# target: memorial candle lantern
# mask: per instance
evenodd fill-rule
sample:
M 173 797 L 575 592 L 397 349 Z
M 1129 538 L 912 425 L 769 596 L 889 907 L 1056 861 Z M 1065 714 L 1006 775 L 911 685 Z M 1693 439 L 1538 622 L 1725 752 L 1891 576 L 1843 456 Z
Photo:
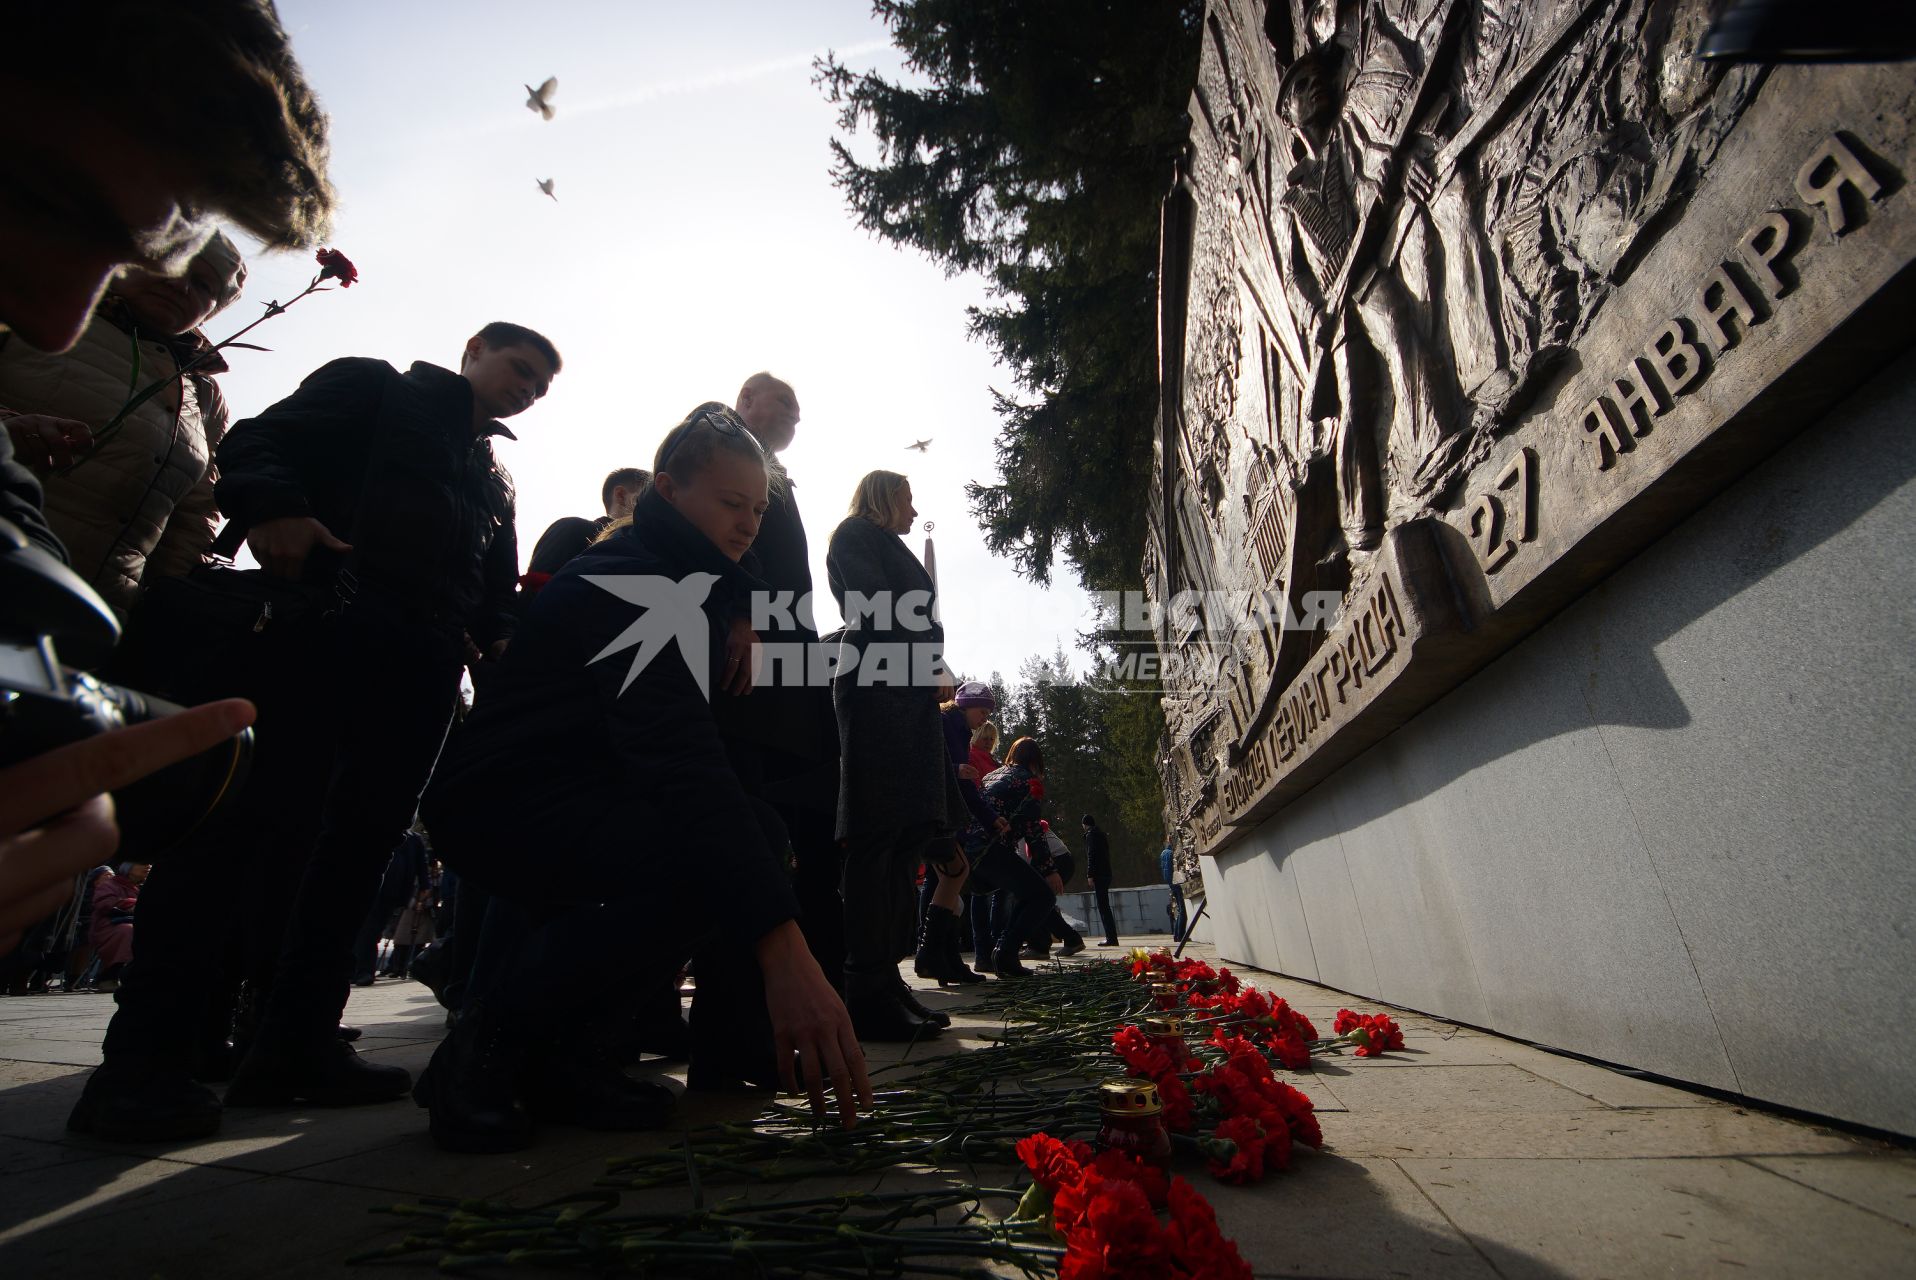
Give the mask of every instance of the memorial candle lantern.
M 1175 1017 L 1146 1018 L 1140 1022 L 1140 1029 L 1154 1046 L 1164 1049 L 1175 1063 L 1182 1063 L 1188 1059 L 1190 1054 L 1182 1033 L 1182 1022 Z
M 1171 1011 L 1179 1008 L 1179 994 L 1177 986 L 1171 983 L 1153 983 L 1150 988 L 1156 1008 L 1162 1011 Z
M 1155 1084 L 1151 1080 L 1127 1079 L 1105 1081 L 1099 1088 L 1101 1120 L 1098 1142 L 1101 1149 L 1121 1151 L 1167 1171 L 1171 1163 L 1172 1144 L 1162 1118 L 1162 1104 Z

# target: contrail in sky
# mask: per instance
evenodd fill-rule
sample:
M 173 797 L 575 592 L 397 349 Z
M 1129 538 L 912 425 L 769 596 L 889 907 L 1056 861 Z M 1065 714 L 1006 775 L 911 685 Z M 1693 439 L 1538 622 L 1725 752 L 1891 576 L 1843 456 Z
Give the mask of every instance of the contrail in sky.
M 781 57 L 751 65 L 723 70 L 700 76 L 641 85 L 610 97 L 562 108 L 565 114 L 575 115 L 597 113 L 640 105 L 664 98 L 697 93 L 738 85 L 780 72 L 807 67 L 826 51 L 815 50 Z M 888 40 L 871 40 L 836 51 L 841 59 L 861 57 L 891 47 Z
M 547 125 L 521 110 L 501 111 L 490 118 L 445 131 L 433 137 L 410 137 L 388 134 L 369 149 L 380 154 L 467 142 L 536 125 L 542 129 L 563 128 L 567 119 L 640 106 L 660 100 L 723 89 L 792 70 L 806 68 L 827 51 L 822 48 L 696 76 L 643 84 L 602 98 L 569 104 L 562 95 L 558 100 L 558 120 Z M 834 51 L 846 62 L 891 48 L 889 40 L 878 39 L 859 43 Z M 507 95 L 516 104 L 517 96 Z

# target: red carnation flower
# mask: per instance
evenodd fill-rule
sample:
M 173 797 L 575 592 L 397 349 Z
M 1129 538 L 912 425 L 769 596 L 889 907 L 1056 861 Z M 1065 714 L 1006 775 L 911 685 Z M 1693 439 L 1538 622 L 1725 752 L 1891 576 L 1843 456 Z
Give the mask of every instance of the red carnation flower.
M 1251 1280 L 1253 1273 L 1232 1242 L 1221 1234 L 1211 1205 L 1182 1178 L 1172 1180 L 1169 1196 L 1171 1223 L 1165 1235 L 1183 1274 L 1208 1280 Z
M 1356 1046 L 1355 1053 L 1357 1057 L 1374 1057 L 1393 1049 L 1401 1050 L 1405 1047 L 1401 1028 L 1385 1014 L 1360 1015 L 1350 1010 L 1339 1010 L 1334 1025 L 1336 1033 Z
M 1168 1188 L 1165 1173 L 1160 1169 L 1125 1151 L 1111 1149 L 1099 1153 L 1085 1165 L 1087 1172 L 1109 1181 L 1128 1181 L 1136 1184 L 1145 1194 L 1153 1209 L 1165 1206 Z
M 1014 1152 L 1030 1171 L 1037 1182 L 1053 1193 L 1078 1179 L 1083 1164 L 1090 1159 L 1091 1153 L 1087 1144 L 1074 1141 L 1068 1145 L 1041 1131 L 1019 1141 Z
M 354 264 L 338 249 L 321 249 L 315 255 L 321 269 L 320 279 L 339 279 L 342 288 L 348 288 L 358 280 L 358 273 Z
M 1174 1133 L 1189 1133 L 1194 1125 L 1195 1115 L 1194 1105 L 1189 1092 L 1183 1082 L 1176 1075 L 1168 1075 L 1157 1080 L 1161 1103 L 1163 1120 L 1168 1130 Z
M 1246 1114 L 1227 1118 L 1219 1124 L 1210 1139 L 1201 1141 L 1212 1175 L 1226 1183 L 1240 1185 L 1260 1181 L 1264 1175 L 1265 1131 L 1256 1119 Z
M 1131 1074 L 1145 1077 L 1155 1081 L 1174 1073 L 1175 1068 L 1168 1052 L 1150 1040 L 1138 1025 L 1126 1025 L 1113 1035 L 1113 1050 L 1124 1063 Z

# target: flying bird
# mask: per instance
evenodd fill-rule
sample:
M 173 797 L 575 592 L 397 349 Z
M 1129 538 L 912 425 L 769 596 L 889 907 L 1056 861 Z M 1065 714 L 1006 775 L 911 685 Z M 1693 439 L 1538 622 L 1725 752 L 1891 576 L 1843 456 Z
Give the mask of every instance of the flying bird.
M 554 192 L 555 183 L 553 179 L 536 180 L 537 187 L 545 194 L 556 202 L 556 196 Z
M 932 442 L 932 438 L 927 438 L 915 442 L 907 446 L 908 449 L 918 451 L 922 453 L 928 453 L 929 446 Z
M 529 86 L 525 86 L 529 96 L 526 103 L 527 108 L 539 114 L 548 122 L 554 118 L 555 110 L 550 100 L 556 93 L 558 85 L 556 77 L 549 77 L 536 90 Z

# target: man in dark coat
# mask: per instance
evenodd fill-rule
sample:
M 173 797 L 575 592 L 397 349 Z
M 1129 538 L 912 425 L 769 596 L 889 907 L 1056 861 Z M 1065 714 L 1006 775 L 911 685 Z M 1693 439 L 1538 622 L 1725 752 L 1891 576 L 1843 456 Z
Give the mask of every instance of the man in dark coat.
M 140 949 L 104 1045 L 106 1062 L 90 1080 L 68 1126 L 101 1138 L 136 1140 L 201 1136 L 218 1128 L 220 1102 L 188 1078 L 190 1033 L 197 1024 L 210 955 L 231 920 L 283 920 L 284 932 L 255 1038 L 226 1095 L 230 1105 L 351 1104 L 390 1100 L 411 1086 L 404 1069 L 364 1063 L 334 1034 L 351 982 L 353 937 L 373 899 L 385 860 L 410 822 L 455 707 L 466 651 L 503 652 L 511 622 L 517 562 L 511 482 L 493 456 L 490 438 L 543 395 L 561 363 L 550 341 L 522 326 L 494 322 L 466 342 L 459 373 L 421 362 L 402 374 L 380 360 L 344 358 L 315 371 L 293 395 L 233 428 L 219 448 L 217 499 L 268 575 L 304 583 L 330 606 L 289 624 L 268 655 L 232 677 L 260 708 L 258 756 L 242 803 L 196 847 L 168 858 L 146 892 Z
M 750 792 L 774 807 L 787 828 L 794 857 L 794 885 L 800 904 L 800 925 L 821 968 L 835 985 L 842 985 L 844 926 L 839 884 L 842 854 L 834 836 L 838 788 L 839 742 L 829 687 L 769 681 L 743 696 L 717 695 L 714 710 L 737 772 Z M 813 585 L 807 537 L 796 502 L 794 484 L 782 466 L 752 552 L 760 576 L 779 606 L 758 620 L 761 644 L 809 646 L 819 641 L 811 606 Z M 795 392 L 789 384 L 762 371 L 746 379 L 737 397 L 736 411 L 774 459 L 792 443 L 801 414 Z
M 1082 818 L 1085 839 L 1088 877 L 1104 932 L 1103 946 L 1119 946 L 1119 940 L 1109 899 L 1111 868 L 1109 844 L 1107 835 L 1096 823 L 1094 816 L 1087 813 Z
M 607 475 L 602 485 L 602 504 L 606 515 L 598 518 L 562 517 L 549 526 L 534 545 L 522 585 L 533 594 L 574 557 L 586 549 L 613 521 L 631 516 L 636 502 L 650 481 L 650 471 L 636 467 L 621 467 Z

